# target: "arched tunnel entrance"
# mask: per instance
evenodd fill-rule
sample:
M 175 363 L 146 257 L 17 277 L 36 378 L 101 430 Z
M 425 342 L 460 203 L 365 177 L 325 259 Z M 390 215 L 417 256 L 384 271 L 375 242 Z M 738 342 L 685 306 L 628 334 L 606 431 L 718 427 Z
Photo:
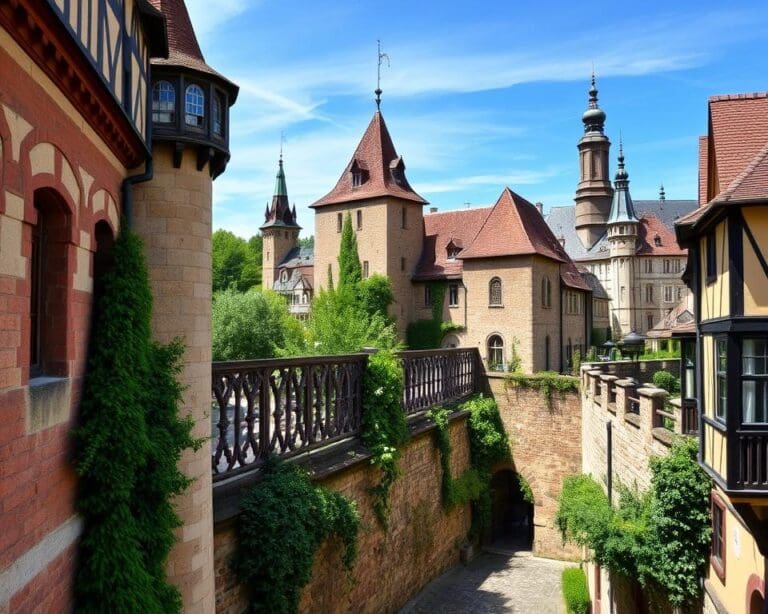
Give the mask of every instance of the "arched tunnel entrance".
M 518 473 L 511 469 L 503 469 L 496 472 L 492 477 L 491 485 L 492 497 L 492 513 L 490 543 L 492 547 L 508 550 L 519 551 L 531 550 L 533 545 L 534 531 L 534 508 L 530 491 L 525 481 Z

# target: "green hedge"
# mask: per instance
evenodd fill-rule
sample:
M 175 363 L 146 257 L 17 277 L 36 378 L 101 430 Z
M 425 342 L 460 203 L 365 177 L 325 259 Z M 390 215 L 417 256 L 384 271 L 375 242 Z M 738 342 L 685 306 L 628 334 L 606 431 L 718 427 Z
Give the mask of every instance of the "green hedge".
M 585 572 L 580 568 L 565 568 L 562 574 L 562 587 L 565 604 L 568 614 L 589 614 L 590 599 Z

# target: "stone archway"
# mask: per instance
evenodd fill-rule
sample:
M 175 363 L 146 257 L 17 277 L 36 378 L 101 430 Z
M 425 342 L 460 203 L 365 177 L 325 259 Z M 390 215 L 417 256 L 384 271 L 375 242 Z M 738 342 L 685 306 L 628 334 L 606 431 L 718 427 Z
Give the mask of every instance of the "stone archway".
M 515 551 L 527 551 L 532 550 L 534 534 L 534 505 L 527 500 L 519 474 L 509 467 L 498 471 L 492 476 L 491 486 L 492 496 L 492 511 L 490 535 L 490 543 L 492 547 Z

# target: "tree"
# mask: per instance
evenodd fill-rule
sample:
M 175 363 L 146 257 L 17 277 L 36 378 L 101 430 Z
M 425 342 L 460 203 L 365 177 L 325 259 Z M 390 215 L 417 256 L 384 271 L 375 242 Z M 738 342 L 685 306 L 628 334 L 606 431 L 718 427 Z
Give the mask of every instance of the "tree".
M 262 239 L 261 235 L 255 235 L 247 241 L 231 232 L 221 229 L 213 232 L 212 241 L 212 283 L 214 292 L 219 292 L 230 288 L 234 288 L 243 292 L 261 283 Z
M 243 294 L 229 288 L 214 298 L 212 315 L 213 335 L 213 361 L 267 358 L 301 353 L 304 347 L 302 325 L 288 313 L 286 302 L 283 297 L 269 290 L 251 290 Z
M 339 255 L 338 254 L 339 272 L 339 278 L 338 283 L 340 288 L 344 286 L 355 287 L 362 279 L 362 269 L 359 257 L 356 236 L 353 230 L 351 214 L 347 212 L 343 225 Z
M 309 237 L 303 237 L 299 239 L 299 245 L 300 247 L 309 248 L 314 248 L 314 235 L 310 235 Z
M 380 274 L 374 274 L 369 277 L 361 281 L 358 285 L 358 296 L 361 308 L 370 316 L 377 314 L 386 319 L 389 319 L 388 309 L 394 299 L 391 284 L 389 278 Z

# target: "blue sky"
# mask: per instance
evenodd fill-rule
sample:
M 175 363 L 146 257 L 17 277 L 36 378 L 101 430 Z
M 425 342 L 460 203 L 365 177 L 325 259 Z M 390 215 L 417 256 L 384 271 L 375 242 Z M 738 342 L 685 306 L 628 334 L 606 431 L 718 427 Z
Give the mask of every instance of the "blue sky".
M 272 193 L 282 130 L 285 134 L 284 156 L 289 195 L 297 208 L 304 235 L 313 234 L 313 213 L 307 206 L 333 188 L 375 110 L 377 37 L 392 63 L 382 68 L 382 110 L 412 186 L 440 210 L 493 203 L 506 184 L 529 200 L 549 206 L 571 204 L 578 177 L 576 144 L 583 131 L 580 117 L 585 107 L 592 63 L 597 74 L 600 104 L 607 114 L 606 131 L 612 141 L 612 174 L 621 129 L 634 199 L 656 198 L 662 180 L 669 198 L 697 198 L 697 136 L 706 132 L 708 95 L 768 90 L 768 3 L 699 1 L 603 3 L 567 2 L 355 1 L 186 0 L 207 62 L 241 86 L 239 99 L 231 111 L 231 161 L 225 174 L 214 182 L 214 228 L 225 228 L 247 238 L 262 224 L 264 207 Z

